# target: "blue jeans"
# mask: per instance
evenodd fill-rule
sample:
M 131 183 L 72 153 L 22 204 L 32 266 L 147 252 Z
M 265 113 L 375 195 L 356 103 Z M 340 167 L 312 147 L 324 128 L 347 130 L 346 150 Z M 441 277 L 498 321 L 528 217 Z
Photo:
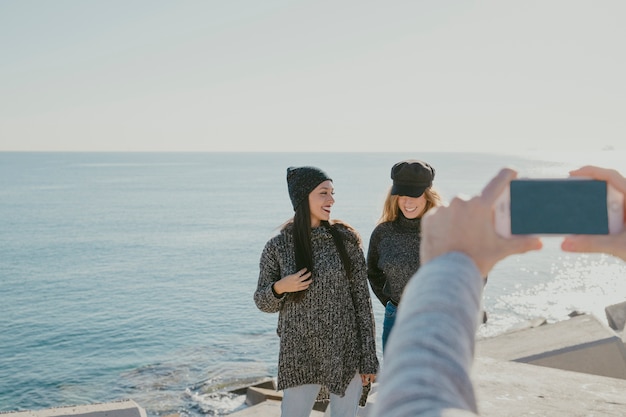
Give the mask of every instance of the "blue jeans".
M 386 343 L 393 327 L 396 319 L 397 307 L 389 300 L 386 305 L 383 326 L 382 340 L 383 350 L 383 354 L 384 352 Z

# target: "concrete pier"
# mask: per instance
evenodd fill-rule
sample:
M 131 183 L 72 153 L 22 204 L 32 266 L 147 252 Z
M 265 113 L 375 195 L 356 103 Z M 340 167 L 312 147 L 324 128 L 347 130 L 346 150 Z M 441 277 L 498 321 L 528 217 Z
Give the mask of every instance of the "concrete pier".
M 582 314 L 559 323 L 547 324 L 542 320 L 537 320 L 525 327 L 491 338 L 477 341 L 476 358 L 472 372 L 481 417 L 510 417 L 533 416 L 560 417 L 585 416 L 626 416 L 626 350 L 620 336 L 594 316 Z M 259 390 L 253 390 L 252 396 L 256 404 L 245 410 L 232 414 L 233 417 L 257 416 L 262 417 L 280 417 L 280 403 L 276 397 L 260 402 Z M 358 417 L 368 417 L 377 398 L 378 384 L 373 384 L 366 407 L 358 409 Z M 325 415 L 313 410 L 311 416 Z M 278 394 L 274 391 L 265 393 L 273 395 Z
M 542 417 L 609 416 L 622 417 L 626 415 L 626 380 L 569 371 L 509 361 L 481 357 L 476 359 L 472 375 L 475 383 L 478 406 L 481 417 L 520 417 L 527 416 Z
M 11 412 L 5 413 L 0 412 L 0 416 L 5 417 L 147 417 L 145 410 L 131 400 L 124 400 L 113 402 L 71 406 L 50 408 L 41 410 Z
M 626 349 L 620 335 L 593 315 L 578 315 L 562 322 L 547 324 L 543 321 L 495 337 L 476 341 L 476 358 L 472 372 L 481 417 L 515 417 L 532 416 L 561 417 L 584 416 L 626 416 Z M 110 403 L 56 408 L 37 411 L 0 413 L 1 417 L 47 417 L 146 417 L 145 411 L 131 400 Z M 282 392 L 276 390 L 272 380 L 264 380 L 253 386 L 243 387 L 236 390 L 237 394 L 246 395 L 247 408 L 230 414 L 234 417 L 279 417 Z M 371 417 L 372 408 L 378 398 L 378 383 L 374 383 L 370 392 L 366 406 L 358 408 L 358 417 Z M 327 416 L 326 404 L 317 404 L 310 415 L 314 417 Z
M 478 357 L 487 357 L 585 373 L 595 375 L 626 379 L 626 349 L 620 336 L 593 315 L 580 315 L 560 322 L 507 333 L 491 338 L 478 341 L 476 347 L 476 353 Z

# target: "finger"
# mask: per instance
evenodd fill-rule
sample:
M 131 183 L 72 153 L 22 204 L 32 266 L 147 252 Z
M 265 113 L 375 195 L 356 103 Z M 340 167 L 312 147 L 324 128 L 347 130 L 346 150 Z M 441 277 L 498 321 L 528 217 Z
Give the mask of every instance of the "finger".
M 504 168 L 486 185 L 481 194 L 481 198 L 485 199 L 486 203 L 493 204 L 504 190 L 509 183 L 513 179 L 517 176 L 517 172 L 510 168 Z
M 607 253 L 612 249 L 614 240 L 613 236 L 588 236 L 581 235 L 577 236 L 568 236 L 562 241 L 561 248 L 565 251 L 569 252 L 602 253 Z
M 507 255 L 518 254 L 522 254 L 531 251 L 536 250 L 540 250 L 542 247 L 542 242 L 539 237 L 525 236 L 520 236 L 507 239 L 502 239 L 504 243 L 505 247 L 507 251 Z
M 626 193 L 626 182 L 621 174 L 616 170 L 589 165 L 570 171 L 570 176 L 579 177 L 588 177 L 606 181 L 623 193 Z
M 576 169 L 569 171 L 570 176 L 591 176 L 588 172 L 595 170 L 596 167 L 589 165 L 581 167 L 580 167 Z
M 569 172 L 571 176 L 575 176 L 579 177 L 581 176 L 604 180 L 608 180 L 611 175 L 609 169 L 599 167 L 591 165 L 587 165 L 574 170 Z

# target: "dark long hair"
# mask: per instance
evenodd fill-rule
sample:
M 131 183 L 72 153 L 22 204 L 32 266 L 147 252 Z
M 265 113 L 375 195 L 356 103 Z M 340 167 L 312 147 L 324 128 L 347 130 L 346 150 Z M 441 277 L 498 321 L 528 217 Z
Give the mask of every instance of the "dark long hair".
M 311 238 L 311 217 L 308 199 L 305 199 L 297 208 L 294 215 L 293 224 L 294 253 L 296 265 L 296 271 L 304 268 L 313 273 L 314 269 L 313 254 Z M 352 268 L 352 263 L 345 246 L 343 237 L 335 225 L 323 220 L 320 227 L 325 227 L 331 234 L 336 247 L 337 247 L 343 267 L 348 277 L 351 278 Z M 298 302 L 304 299 L 307 290 L 304 290 L 293 293 L 293 300 Z

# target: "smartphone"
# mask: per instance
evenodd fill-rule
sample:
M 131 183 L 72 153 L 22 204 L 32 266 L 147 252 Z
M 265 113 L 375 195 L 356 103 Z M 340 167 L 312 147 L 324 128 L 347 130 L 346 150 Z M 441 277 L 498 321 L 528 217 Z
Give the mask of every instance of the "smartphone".
M 513 235 L 537 235 L 541 236 L 577 234 L 611 234 L 620 232 L 624 224 L 624 195 L 603 181 L 573 177 L 567 178 L 533 179 L 516 179 L 511 181 L 510 185 L 497 200 L 494 207 L 495 227 L 498 234 L 505 237 Z

